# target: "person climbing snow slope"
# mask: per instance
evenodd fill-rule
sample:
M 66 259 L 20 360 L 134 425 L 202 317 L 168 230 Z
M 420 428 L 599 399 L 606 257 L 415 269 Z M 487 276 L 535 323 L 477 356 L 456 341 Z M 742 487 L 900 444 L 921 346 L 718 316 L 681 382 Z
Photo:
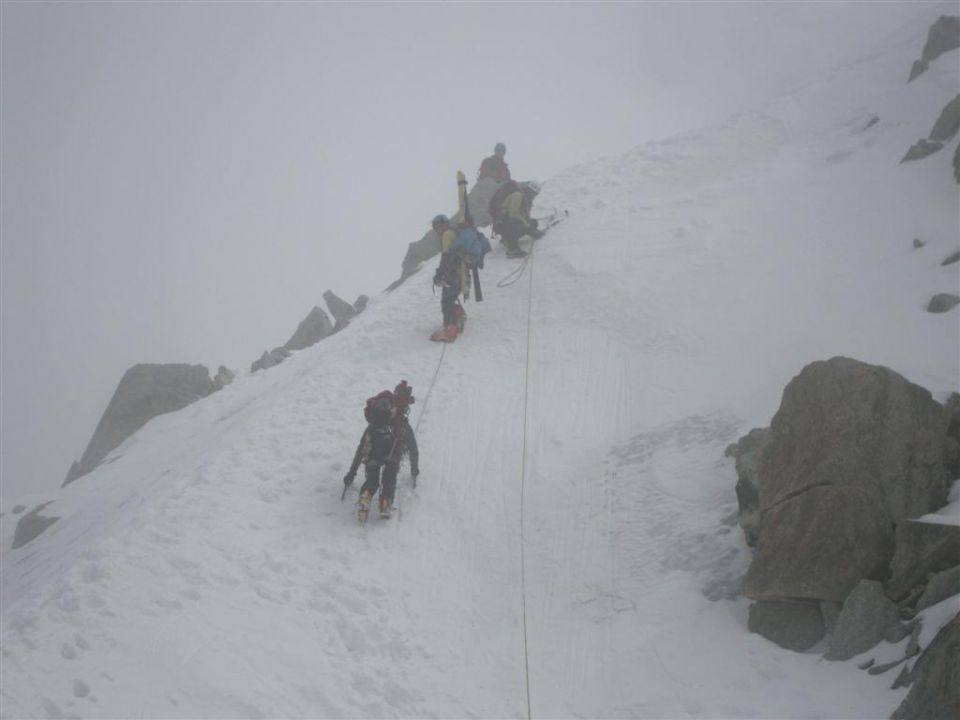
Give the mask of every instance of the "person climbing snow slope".
M 543 231 L 539 230 L 537 221 L 529 217 L 533 202 L 540 190 L 540 185 L 534 181 L 516 183 L 511 181 L 500 189 L 491 200 L 490 209 L 493 220 L 493 231 L 501 236 L 501 240 L 507 248 L 507 258 L 522 258 L 528 254 L 519 247 L 519 239 L 527 234 L 537 240 L 544 235 Z

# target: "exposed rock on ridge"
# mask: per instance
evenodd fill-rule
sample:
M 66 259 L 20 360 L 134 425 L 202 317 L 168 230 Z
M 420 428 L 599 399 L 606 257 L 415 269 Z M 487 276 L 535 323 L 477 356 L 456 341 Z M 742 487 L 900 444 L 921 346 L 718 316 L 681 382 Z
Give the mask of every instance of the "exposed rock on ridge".
M 208 395 L 216 389 L 207 369 L 202 365 L 172 364 L 139 364 L 127 370 L 119 384 L 79 462 L 73 463 L 63 484 L 67 485 L 95 468 L 107 455 L 152 418 L 165 413 L 176 411 Z

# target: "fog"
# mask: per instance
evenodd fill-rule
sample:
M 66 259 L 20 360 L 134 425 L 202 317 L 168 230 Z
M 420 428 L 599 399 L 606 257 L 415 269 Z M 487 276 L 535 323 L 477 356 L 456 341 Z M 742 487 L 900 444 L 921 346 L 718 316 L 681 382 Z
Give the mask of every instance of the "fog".
M 373 296 L 397 276 L 407 243 L 420 238 L 433 214 L 455 208 L 455 172 L 462 168 L 472 181 L 481 160 L 502 140 L 514 177 L 544 179 L 573 165 L 716 122 L 765 102 L 845 62 L 925 10 L 916 2 L 692 3 L 2 3 L 0 113 L 2 288 L 0 359 L 2 494 L 48 492 L 60 485 L 71 461 L 80 456 L 123 371 L 135 363 L 189 362 L 245 370 L 264 350 L 283 343 L 328 287 L 351 303 L 361 292 Z

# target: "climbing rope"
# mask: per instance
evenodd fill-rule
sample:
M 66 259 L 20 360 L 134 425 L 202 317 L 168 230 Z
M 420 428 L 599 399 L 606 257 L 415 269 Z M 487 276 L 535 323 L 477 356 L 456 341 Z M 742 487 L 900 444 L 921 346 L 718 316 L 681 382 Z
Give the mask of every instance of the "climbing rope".
M 440 356 L 437 363 L 434 374 L 425 397 L 420 407 L 420 412 L 414 430 L 414 435 L 417 435 L 427 407 L 430 397 L 435 386 L 444 360 L 447 343 L 442 343 Z M 397 523 L 401 523 L 403 517 L 402 513 L 403 499 L 408 491 L 408 486 L 404 485 L 401 492 L 397 493 L 397 501 L 395 505 L 397 512 Z M 413 480 L 411 479 L 409 491 L 413 490 L 412 484 Z
M 527 327 L 524 390 L 521 475 L 520 492 L 520 546 L 521 568 L 522 622 L 524 650 L 524 661 L 528 720 L 532 719 L 530 685 L 527 616 L 526 571 L 524 525 L 525 515 L 525 480 L 527 472 L 527 436 L 530 369 L 530 357 L 532 318 L 533 286 L 534 273 L 531 265 L 528 294 L 527 311 Z M 529 253 L 524 260 L 524 268 L 533 255 L 535 242 L 531 244 Z

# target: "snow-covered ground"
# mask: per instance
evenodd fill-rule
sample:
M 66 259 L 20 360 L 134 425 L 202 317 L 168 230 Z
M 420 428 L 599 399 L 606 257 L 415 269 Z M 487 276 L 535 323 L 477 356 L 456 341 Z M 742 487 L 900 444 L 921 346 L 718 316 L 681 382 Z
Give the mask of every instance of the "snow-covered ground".
M 547 182 L 538 207 L 568 208 L 571 216 L 538 244 L 517 283 L 496 287 L 518 264 L 496 249 L 483 273 L 486 302 L 469 304 L 467 333 L 449 347 L 426 341 L 441 317 L 427 268 L 390 295 L 377 297 L 348 330 L 179 412 L 154 419 L 95 472 L 62 490 L 45 513 L 63 518 L 31 544 L 9 551 L 12 516 L 5 512 L 2 588 L 2 713 L 4 717 L 725 717 L 888 717 L 907 691 L 888 689 L 893 678 L 782 649 L 746 631 L 747 602 L 735 592 L 751 556 L 736 525 L 735 472 L 723 449 L 752 427 L 769 423 L 784 385 L 808 362 L 844 355 L 890 367 L 944 399 L 960 385 L 960 315 L 924 312 L 931 295 L 958 290 L 958 265 L 939 265 L 958 245 L 958 193 L 950 165 L 956 142 L 924 161 L 897 165 L 909 145 L 927 134 L 944 104 L 959 91 L 956 50 L 909 85 L 904 80 L 925 39 L 927 22 L 886 40 L 882 53 L 835 72 L 758 112 L 570 170 Z M 413 384 L 422 476 L 415 492 L 404 469 L 394 518 L 358 526 L 340 483 L 363 428 L 362 402 L 402 378 Z M 949 616 L 941 603 L 929 628 Z

